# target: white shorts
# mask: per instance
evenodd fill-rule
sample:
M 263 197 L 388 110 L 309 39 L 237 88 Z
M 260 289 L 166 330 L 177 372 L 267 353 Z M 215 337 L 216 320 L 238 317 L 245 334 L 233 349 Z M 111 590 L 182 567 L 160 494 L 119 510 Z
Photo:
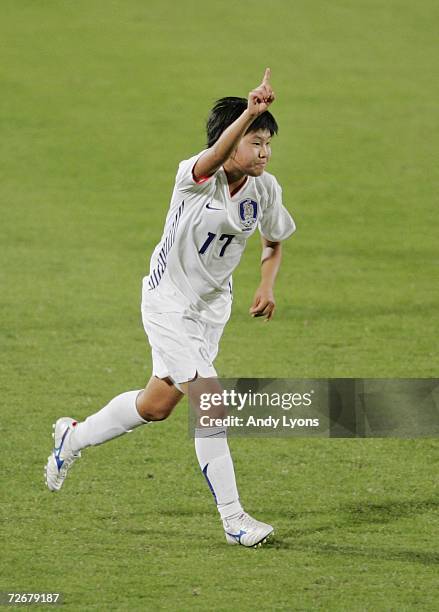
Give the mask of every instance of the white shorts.
M 153 375 L 159 378 L 170 377 L 174 383 L 182 383 L 193 379 L 198 375 L 202 377 L 217 377 L 213 362 L 217 355 L 219 342 L 224 329 L 224 325 L 214 325 L 187 315 L 182 312 L 173 312 L 161 313 L 149 312 L 142 308 L 142 318 L 145 331 L 152 349 Z

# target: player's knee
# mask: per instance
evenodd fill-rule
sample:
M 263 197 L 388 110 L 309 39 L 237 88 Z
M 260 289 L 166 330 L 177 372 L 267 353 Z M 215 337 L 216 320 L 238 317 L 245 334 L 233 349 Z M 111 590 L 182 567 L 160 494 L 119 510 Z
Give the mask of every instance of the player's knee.
M 151 402 L 147 401 L 141 396 L 137 399 L 137 408 L 140 415 L 143 419 L 150 421 L 161 421 L 166 419 L 170 415 L 172 411 L 174 406 L 169 405 L 165 403 L 161 404 L 160 403 L 152 404 Z
M 173 409 L 174 408 L 165 408 L 157 407 L 159 408 L 155 408 L 152 410 L 147 412 L 148 416 L 144 417 L 146 420 L 153 421 L 162 421 L 168 418 L 171 413 Z
M 165 406 L 138 406 L 138 410 L 140 415 L 146 420 L 151 421 L 160 421 L 164 420 L 169 417 L 171 413 L 173 408 Z

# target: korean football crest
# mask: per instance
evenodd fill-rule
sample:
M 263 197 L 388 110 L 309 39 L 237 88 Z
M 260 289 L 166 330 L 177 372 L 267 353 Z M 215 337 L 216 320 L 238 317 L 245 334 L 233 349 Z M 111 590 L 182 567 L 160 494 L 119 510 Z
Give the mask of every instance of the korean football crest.
M 245 199 L 239 203 L 239 214 L 241 223 L 244 227 L 244 231 L 248 231 L 254 228 L 257 218 L 257 202 L 251 199 Z

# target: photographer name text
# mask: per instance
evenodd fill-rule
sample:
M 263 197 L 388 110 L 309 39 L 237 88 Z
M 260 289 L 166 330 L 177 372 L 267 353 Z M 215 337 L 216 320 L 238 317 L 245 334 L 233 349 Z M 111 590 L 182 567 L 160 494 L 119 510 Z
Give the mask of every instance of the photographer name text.
M 246 418 L 229 415 L 223 418 L 213 418 L 206 415 L 200 416 L 200 423 L 201 427 L 251 427 L 276 429 L 281 428 L 287 428 L 292 429 L 306 427 L 319 427 L 320 423 L 318 418 L 291 418 L 283 415 L 282 418 L 270 416 L 264 418 L 252 416 Z

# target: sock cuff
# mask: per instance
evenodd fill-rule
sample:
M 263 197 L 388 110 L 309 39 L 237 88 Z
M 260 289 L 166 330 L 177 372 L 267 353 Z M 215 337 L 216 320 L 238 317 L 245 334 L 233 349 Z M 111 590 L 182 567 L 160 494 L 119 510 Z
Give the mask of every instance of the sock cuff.
M 145 390 L 143 389 L 135 391 L 132 392 L 136 394 L 134 400 L 134 406 L 137 413 L 140 421 L 145 424 L 150 423 L 151 421 L 144 419 L 139 413 L 137 407 L 137 399 L 140 394 Z
M 237 500 L 226 504 L 218 504 L 218 510 L 220 514 L 222 520 L 233 518 L 243 513 L 244 511 L 240 502 L 238 498 Z

